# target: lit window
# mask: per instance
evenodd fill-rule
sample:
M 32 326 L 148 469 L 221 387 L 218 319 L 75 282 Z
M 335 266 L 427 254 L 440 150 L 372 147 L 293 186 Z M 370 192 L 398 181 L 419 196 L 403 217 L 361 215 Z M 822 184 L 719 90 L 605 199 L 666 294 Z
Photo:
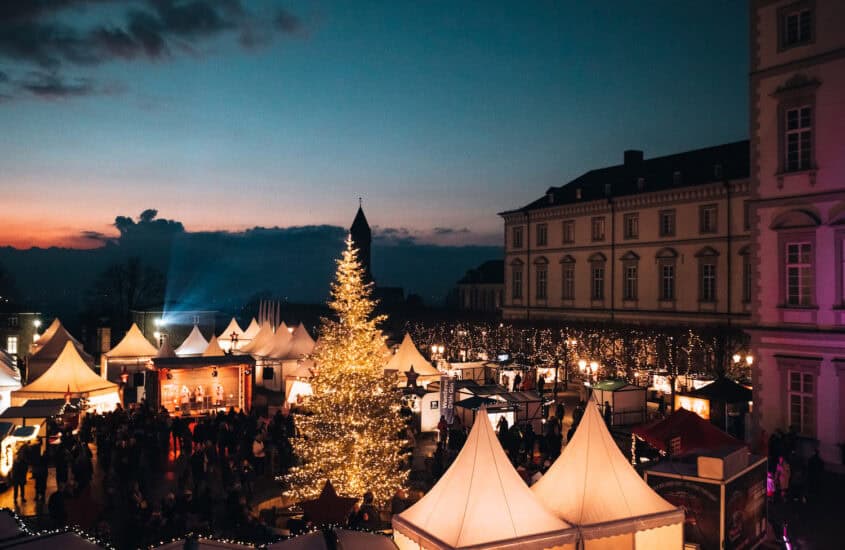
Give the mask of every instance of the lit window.
M 787 172 L 807 170 L 812 169 L 812 107 L 808 106 L 789 109 L 785 111 L 785 168 Z
M 624 215 L 624 237 L 627 239 L 633 239 L 638 238 L 638 222 L 639 218 L 638 213 L 632 213 Z
M 542 224 L 538 224 L 536 228 L 536 242 L 537 246 L 547 246 L 548 230 L 548 225 L 544 223 Z
M 813 279 L 812 245 L 808 242 L 786 243 L 786 304 L 790 306 L 812 306 Z
M 675 235 L 675 209 L 670 210 L 663 210 L 659 212 L 659 230 L 662 237 Z
M 789 412 L 789 426 L 795 428 L 800 435 L 811 437 L 815 437 L 815 411 L 814 378 L 812 374 L 801 371 L 789 371 L 789 386 L 788 390 Z
M 18 336 L 8 336 L 6 342 L 6 350 L 9 354 L 14 355 L 18 355 Z

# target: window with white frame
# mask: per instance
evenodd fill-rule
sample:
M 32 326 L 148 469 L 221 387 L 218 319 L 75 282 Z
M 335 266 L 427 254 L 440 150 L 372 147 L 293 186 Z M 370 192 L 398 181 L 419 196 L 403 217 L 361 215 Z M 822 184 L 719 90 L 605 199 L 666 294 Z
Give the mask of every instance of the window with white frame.
M 638 229 L 639 213 L 630 213 L 624 215 L 624 239 L 634 239 L 638 238 Z
M 605 240 L 605 217 L 593 217 L 592 220 L 592 233 L 591 231 L 593 241 L 601 241 Z
M 787 172 L 808 170 L 812 168 L 813 149 L 812 136 L 812 106 L 807 105 L 799 107 L 790 108 L 785 111 L 784 167 Z
M 700 220 L 700 233 L 715 233 L 717 230 L 717 205 L 713 204 L 706 205 L 702 205 L 699 210 Z
M 512 299 L 522 299 L 523 277 L 523 271 L 521 265 L 513 265 L 512 268 Z
M 536 266 L 536 284 L 535 295 L 537 300 L 547 300 L 547 288 L 548 274 L 547 265 L 543 264 Z
M 624 266 L 624 289 L 623 296 L 624 300 L 637 300 L 638 278 L 638 266 L 634 263 L 629 263 Z
M 714 258 L 705 258 L 700 265 L 700 301 L 705 302 L 715 302 L 717 290 L 716 287 L 716 266 Z
M 575 242 L 575 220 L 566 220 L 562 222 L 562 227 L 563 243 L 571 243 Z
M 659 235 L 662 237 L 675 235 L 675 209 L 668 209 L 659 211 Z
M 671 301 L 675 300 L 675 263 L 666 261 L 660 263 L 660 299 L 663 301 Z
M 548 239 L 548 227 L 546 223 L 542 223 L 537 225 L 536 230 L 536 246 L 546 246 Z
M 562 263 L 562 299 L 567 300 L 574 300 L 575 296 L 575 264 L 570 262 Z
M 520 226 L 512 228 L 512 244 L 513 248 L 522 248 L 523 244 L 522 245 L 523 237 L 523 228 Z
M 14 355 L 18 355 L 18 336 L 7 336 L 6 343 L 6 350 L 9 354 Z
M 594 262 L 591 267 L 591 296 L 592 300 L 604 300 L 604 290 L 605 266 L 603 262 Z
M 784 49 L 809 43 L 812 41 L 812 11 L 808 8 L 799 6 L 781 11 L 781 21 L 780 25 L 781 37 L 781 48 Z
M 814 375 L 805 371 L 789 370 L 788 375 L 788 392 L 789 426 L 794 427 L 801 436 L 815 437 L 816 433 L 815 410 L 815 384 Z
M 786 257 L 785 274 L 786 283 L 785 294 L 786 306 L 811 306 L 813 302 L 813 277 L 812 244 L 808 242 L 791 242 L 786 244 L 785 253 Z

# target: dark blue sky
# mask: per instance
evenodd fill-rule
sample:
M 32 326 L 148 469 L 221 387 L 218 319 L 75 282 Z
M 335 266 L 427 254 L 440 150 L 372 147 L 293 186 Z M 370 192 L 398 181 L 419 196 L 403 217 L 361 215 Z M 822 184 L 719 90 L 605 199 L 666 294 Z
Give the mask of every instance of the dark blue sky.
M 258 225 L 350 224 L 360 195 L 372 225 L 402 229 L 424 241 L 446 243 L 500 243 L 502 226 L 496 212 L 521 205 L 588 169 L 620 162 L 624 148 L 643 148 L 647 157 L 747 138 L 747 5 L 739 0 L 556 2 L 317 1 L 313 2 L 137 0 L 104 4 L 93 0 L 9 0 L 0 12 L 0 189 L 15 208 L 0 233 L 0 245 L 98 244 L 79 237 L 84 230 L 107 232 L 115 216 L 157 207 L 163 217 L 183 221 L 187 230 L 240 230 Z M 42 29 L 62 30 L 63 42 Z M 66 3 L 66 9 L 31 9 Z

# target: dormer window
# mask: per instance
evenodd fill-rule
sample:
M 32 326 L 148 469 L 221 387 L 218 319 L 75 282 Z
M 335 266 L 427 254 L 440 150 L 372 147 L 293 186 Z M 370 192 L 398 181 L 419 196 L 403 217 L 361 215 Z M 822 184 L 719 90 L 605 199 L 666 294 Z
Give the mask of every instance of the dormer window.
M 582 192 L 581 188 L 577 188 L 576 191 L 576 198 L 577 200 L 581 200 L 582 196 Z

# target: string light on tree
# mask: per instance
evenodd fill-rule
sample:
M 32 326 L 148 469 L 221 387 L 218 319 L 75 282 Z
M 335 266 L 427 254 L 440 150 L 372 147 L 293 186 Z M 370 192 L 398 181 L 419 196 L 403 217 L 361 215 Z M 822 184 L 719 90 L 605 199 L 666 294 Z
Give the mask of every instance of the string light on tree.
M 328 305 L 337 319 L 323 318 L 318 345 L 313 356 L 317 369 L 311 381 L 313 394 L 306 403 L 306 414 L 298 416 L 299 436 L 292 441 L 295 453 L 302 462 L 283 477 L 289 487 L 287 494 L 299 500 L 315 498 L 329 479 L 340 495 L 356 496 L 372 491 L 378 503 L 386 503 L 398 488 L 405 485 L 407 477 L 403 450 L 407 443 L 402 437 L 404 421 L 400 414 L 401 395 L 397 389 L 395 376 L 389 377 L 383 373 L 383 358 L 384 337 L 378 326 L 386 317 L 373 314 L 376 303 L 371 297 L 372 285 L 365 282 L 364 273 L 351 239 L 347 237 L 346 248 L 338 265 Z

